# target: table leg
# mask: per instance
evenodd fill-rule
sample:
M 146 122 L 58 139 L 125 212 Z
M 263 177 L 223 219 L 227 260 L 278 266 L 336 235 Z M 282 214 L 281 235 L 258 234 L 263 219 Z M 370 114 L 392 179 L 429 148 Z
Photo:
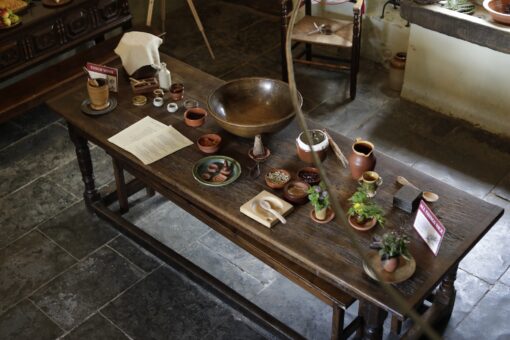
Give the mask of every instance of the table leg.
M 359 313 L 360 313 L 363 319 L 363 324 L 362 331 L 358 332 L 358 336 L 365 340 L 371 340 L 382 339 L 383 333 L 383 325 L 388 313 L 385 310 L 365 301 L 360 301 Z
M 332 328 L 331 339 L 333 340 L 342 339 L 343 330 L 344 326 L 344 311 L 342 308 L 335 304 L 333 304 L 333 309 Z
M 117 197 L 119 204 L 119 209 L 121 214 L 125 213 L 129 210 L 128 197 L 124 174 L 124 170 L 120 163 L 116 159 L 112 158 L 112 160 L 116 185 Z
M 288 23 L 289 7 L 291 5 L 291 1 L 287 0 L 281 0 L 281 54 L 282 80 L 286 82 L 288 81 L 287 65 L 286 58 L 286 36 L 288 27 Z
M 68 129 L 71 140 L 74 144 L 78 162 L 82 177 L 85 186 L 84 195 L 84 199 L 88 209 L 92 212 L 92 204 L 95 202 L 100 200 L 100 196 L 95 187 L 92 162 L 91 160 L 90 151 L 86 139 L 77 133 L 75 129 L 72 125 L 68 124 Z
M 445 308 L 439 319 L 437 321 L 436 325 L 446 326 L 451 316 L 453 309 L 456 297 L 456 291 L 454 285 L 457 275 L 458 265 L 457 265 L 449 271 L 443 278 L 434 298 L 434 303 L 439 303 L 445 307 Z

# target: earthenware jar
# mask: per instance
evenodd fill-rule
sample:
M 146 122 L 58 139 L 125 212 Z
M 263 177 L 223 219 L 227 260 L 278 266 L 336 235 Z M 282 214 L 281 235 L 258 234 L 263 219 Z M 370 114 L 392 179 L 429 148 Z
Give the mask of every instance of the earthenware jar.
M 404 79 L 405 66 L 407 56 L 405 52 L 400 52 L 395 54 L 395 55 L 390 61 L 389 81 L 389 85 L 390 89 L 401 92 L 402 88 Z
M 296 140 L 297 154 L 299 158 L 303 161 L 307 163 L 314 163 L 312 149 L 316 152 L 320 160 L 322 161 L 326 158 L 327 154 L 327 150 L 329 146 L 329 141 L 327 137 L 322 130 L 309 130 L 310 135 L 312 139 L 312 148 L 306 141 L 306 137 L 304 133 L 301 133 Z
M 370 171 L 374 170 L 376 163 L 376 159 L 374 153 L 374 146 L 371 142 L 357 138 L 355 142 L 352 146 L 352 152 L 348 159 L 352 178 L 356 180 L 360 178 L 365 171 Z
M 383 270 L 390 273 L 394 272 L 397 268 L 399 264 L 399 256 L 396 256 L 390 257 L 385 254 L 381 257 L 381 263 Z

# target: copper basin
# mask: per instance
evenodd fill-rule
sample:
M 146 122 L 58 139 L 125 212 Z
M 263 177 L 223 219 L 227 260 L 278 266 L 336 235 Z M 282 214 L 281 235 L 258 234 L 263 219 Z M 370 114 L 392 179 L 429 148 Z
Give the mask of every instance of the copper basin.
M 295 113 L 292 103 L 288 84 L 279 80 L 252 77 L 254 78 L 243 78 L 231 81 L 217 88 L 209 97 L 208 104 L 211 115 L 222 128 L 235 135 L 242 137 L 253 137 L 259 134 L 277 132 L 284 128 L 293 118 Z M 302 106 L 302 97 L 299 93 L 299 102 Z

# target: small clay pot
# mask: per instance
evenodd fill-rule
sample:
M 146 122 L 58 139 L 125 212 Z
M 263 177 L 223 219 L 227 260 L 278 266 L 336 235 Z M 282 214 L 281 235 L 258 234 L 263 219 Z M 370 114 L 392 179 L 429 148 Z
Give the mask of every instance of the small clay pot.
M 327 151 L 329 147 L 329 140 L 327 136 L 322 131 L 318 130 L 310 130 L 310 133 L 318 135 L 322 137 L 320 141 L 310 147 L 305 141 L 304 133 L 301 133 L 296 140 L 297 154 L 300 159 L 305 162 L 310 164 L 314 163 L 312 149 L 317 153 L 320 160 L 323 161 L 327 155 Z
M 313 185 L 317 185 L 319 184 L 321 180 L 320 173 L 319 169 L 314 167 L 306 167 L 301 169 L 300 169 L 297 174 L 298 177 L 303 181 L 313 186 Z
M 391 273 L 395 271 L 398 268 L 399 264 L 399 256 L 391 257 L 386 256 L 388 255 L 382 255 L 381 258 L 381 263 L 383 270 L 384 270 Z
M 206 154 L 212 154 L 218 151 L 222 140 L 220 135 L 216 134 L 206 134 L 202 136 L 197 140 L 197 146 L 200 150 L 201 151 Z
M 290 181 L 291 177 L 290 173 L 287 170 L 283 169 L 272 169 L 266 174 L 265 179 L 266 185 L 273 189 L 281 189 Z M 276 182 L 271 180 L 269 176 L 273 173 L 276 173 L 274 172 L 279 172 L 287 176 L 287 180 L 283 181 Z
M 175 83 L 170 86 L 169 94 L 170 98 L 174 101 L 178 101 L 182 99 L 183 98 L 184 90 L 184 85 L 180 83 Z
M 303 181 L 299 180 L 293 180 L 286 184 L 283 190 L 283 195 L 285 200 L 291 203 L 300 205 L 308 202 L 308 194 L 307 192 L 311 186 L 307 183 Z
M 205 118 L 208 114 L 209 113 L 205 110 L 201 108 L 193 108 L 186 110 L 184 114 L 184 120 L 185 124 L 191 127 L 198 127 L 204 124 L 205 120 Z
M 103 79 L 94 79 L 98 86 L 92 86 L 91 81 L 87 81 L 87 89 L 90 100 L 90 107 L 94 110 L 103 110 L 109 106 L 109 88 L 107 82 Z

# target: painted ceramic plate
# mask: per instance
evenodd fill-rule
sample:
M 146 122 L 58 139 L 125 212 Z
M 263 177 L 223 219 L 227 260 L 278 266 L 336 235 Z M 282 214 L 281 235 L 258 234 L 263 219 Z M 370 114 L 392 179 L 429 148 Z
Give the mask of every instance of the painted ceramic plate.
M 410 278 L 414 273 L 416 269 L 416 263 L 413 257 L 409 260 L 407 260 L 402 257 L 400 259 L 398 268 L 392 273 L 387 272 L 382 269 L 379 252 L 374 253 L 369 255 L 369 260 L 372 267 L 377 272 L 384 282 L 392 284 L 399 283 L 404 281 Z M 371 278 L 378 281 L 376 276 L 366 263 L 363 263 L 363 268 L 367 275 Z
M 21 18 L 18 22 L 9 26 L 6 26 L 2 24 L 0 24 L 0 29 L 4 30 L 13 28 L 19 26 L 22 22 Z
M 195 179 L 201 184 L 214 187 L 219 187 L 227 185 L 235 181 L 241 175 L 241 167 L 239 163 L 232 158 L 225 156 L 211 156 L 200 159 L 194 166 L 192 172 Z
M 82 112 L 89 115 L 103 115 L 112 111 L 116 108 L 117 104 L 117 101 L 115 97 L 110 97 L 109 100 L 109 106 L 104 109 L 100 110 L 95 110 L 91 108 L 89 99 L 86 99 L 82 102 L 81 107 Z

